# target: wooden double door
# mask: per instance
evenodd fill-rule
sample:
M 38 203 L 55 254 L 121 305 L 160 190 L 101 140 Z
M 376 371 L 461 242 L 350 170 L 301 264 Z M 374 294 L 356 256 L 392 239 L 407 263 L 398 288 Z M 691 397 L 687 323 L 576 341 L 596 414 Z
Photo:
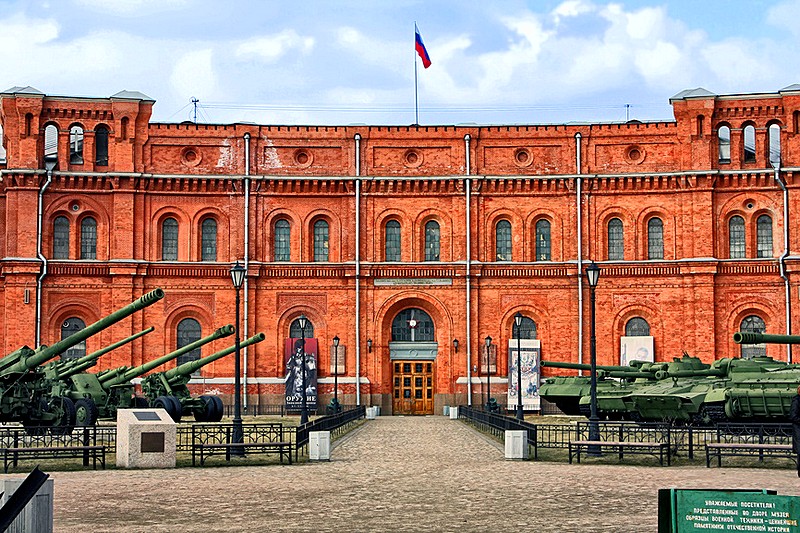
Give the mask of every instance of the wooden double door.
M 422 415 L 433 414 L 433 403 L 434 365 L 433 361 L 424 361 L 414 360 L 406 361 L 394 360 L 393 365 L 393 415 Z

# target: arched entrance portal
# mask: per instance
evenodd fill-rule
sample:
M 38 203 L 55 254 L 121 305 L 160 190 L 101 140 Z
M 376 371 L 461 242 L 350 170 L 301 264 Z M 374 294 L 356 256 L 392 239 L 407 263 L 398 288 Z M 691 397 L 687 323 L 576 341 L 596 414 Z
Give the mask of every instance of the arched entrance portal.
M 433 320 L 426 312 L 418 308 L 409 308 L 398 313 L 392 321 L 392 339 L 389 344 L 393 373 L 393 414 L 418 415 L 433 414 L 435 373 L 435 359 L 438 351 Z

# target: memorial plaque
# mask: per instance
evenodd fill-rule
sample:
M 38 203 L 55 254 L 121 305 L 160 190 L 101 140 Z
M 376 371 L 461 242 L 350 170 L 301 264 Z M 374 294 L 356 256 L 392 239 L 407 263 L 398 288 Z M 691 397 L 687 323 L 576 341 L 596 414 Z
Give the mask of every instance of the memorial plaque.
M 138 421 L 160 421 L 161 419 L 157 413 L 150 411 L 146 411 L 142 412 L 133 412 L 134 415 Z
M 143 432 L 141 435 L 141 453 L 163 453 L 165 449 L 165 434 L 162 432 Z

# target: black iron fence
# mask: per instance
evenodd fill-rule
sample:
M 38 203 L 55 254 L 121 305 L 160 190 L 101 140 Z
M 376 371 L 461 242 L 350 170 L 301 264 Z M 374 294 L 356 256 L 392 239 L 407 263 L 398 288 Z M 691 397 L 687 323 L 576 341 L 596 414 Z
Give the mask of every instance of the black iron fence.
M 302 450 L 303 455 L 307 454 L 307 449 L 309 437 L 309 433 L 313 431 L 330 431 L 332 439 L 347 431 L 359 420 L 366 417 L 366 407 L 362 405 L 353 407 L 332 415 L 324 416 L 296 427 L 295 431 L 296 435 L 294 440 L 295 446 L 295 459 L 297 459 Z
M 467 419 L 480 430 L 488 432 L 503 441 L 505 440 L 505 430 L 518 430 L 527 432 L 527 437 L 528 445 L 533 447 L 535 458 L 538 450 L 537 439 L 537 429 L 535 425 L 515 418 L 496 413 L 490 412 L 486 410 L 467 406 L 458 406 L 458 417 Z

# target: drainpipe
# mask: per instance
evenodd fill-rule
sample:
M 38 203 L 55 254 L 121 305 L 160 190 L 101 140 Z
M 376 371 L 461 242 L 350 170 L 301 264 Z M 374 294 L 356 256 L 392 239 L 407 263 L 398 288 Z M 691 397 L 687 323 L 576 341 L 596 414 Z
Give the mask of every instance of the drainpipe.
M 582 194 L 581 159 L 581 141 L 582 137 L 580 132 L 575 134 L 576 148 L 576 202 L 577 224 L 577 264 L 578 298 L 578 323 L 579 363 L 583 363 L 583 296 L 582 287 L 583 283 L 582 270 L 582 204 L 581 206 Z
M 361 238 L 360 223 L 361 186 L 360 171 L 360 144 L 361 138 L 360 134 L 355 134 L 354 138 L 355 144 L 355 255 L 355 315 L 356 360 L 355 364 L 356 376 L 356 405 L 361 405 L 360 382 L 360 362 L 361 356 L 360 341 L 361 337 L 360 318 L 360 242 Z
M 471 232 L 471 210 L 470 212 L 471 196 L 470 161 L 470 144 L 471 136 L 468 134 L 464 136 L 465 146 L 465 178 L 466 226 L 466 299 L 465 303 L 466 309 L 466 357 L 468 392 L 468 405 L 472 407 L 472 395 L 471 338 Z
M 250 186 L 250 133 L 244 133 L 245 148 L 244 206 L 244 268 L 247 273 L 249 264 L 249 232 Z M 245 276 L 244 284 L 243 323 L 244 335 L 240 335 L 240 338 L 247 338 L 248 325 L 249 291 L 249 281 L 248 276 Z M 249 346 L 245 346 L 243 353 L 243 387 L 245 392 L 243 406 L 245 413 L 247 413 L 248 405 L 247 383 L 248 371 L 248 356 Z
M 42 287 L 43 281 L 47 274 L 47 260 L 42 251 L 42 240 L 44 211 L 43 206 L 43 196 L 52 181 L 52 173 L 57 163 L 57 155 L 45 155 L 44 162 L 47 174 L 46 180 L 40 189 L 38 195 L 38 211 L 37 234 L 37 256 L 41 263 L 41 271 L 37 281 L 36 296 L 35 347 L 41 346 L 42 298 Z
M 784 250 L 779 259 L 780 275 L 783 278 L 785 290 L 786 335 L 791 335 L 791 297 L 790 282 L 787 274 L 786 265 L 786 259 L 789 255 L 790 250 L 789 233 L 789 207 L 788 190 L 780 175 L 780 160 L 773 163 L 775 181 L 779 184 L 783 192 L 783 215 L 784 237 Z M 787 361 L 792 364 L 792 344 L 787 344 Z

